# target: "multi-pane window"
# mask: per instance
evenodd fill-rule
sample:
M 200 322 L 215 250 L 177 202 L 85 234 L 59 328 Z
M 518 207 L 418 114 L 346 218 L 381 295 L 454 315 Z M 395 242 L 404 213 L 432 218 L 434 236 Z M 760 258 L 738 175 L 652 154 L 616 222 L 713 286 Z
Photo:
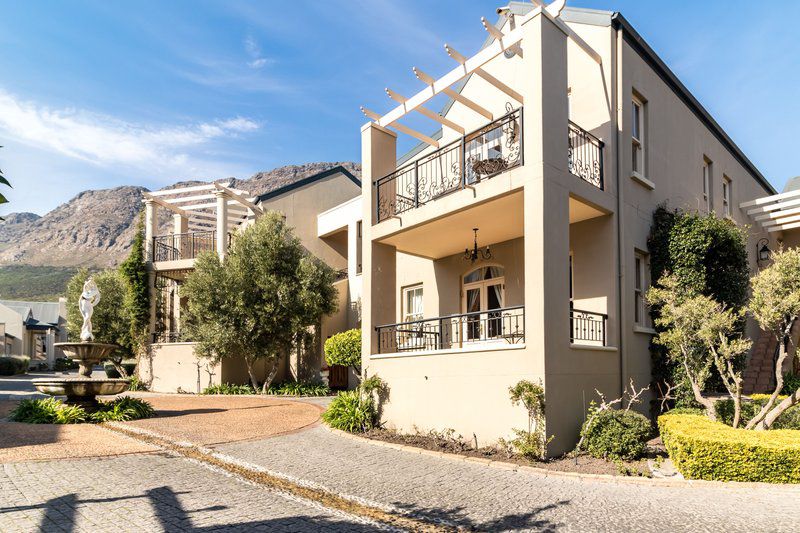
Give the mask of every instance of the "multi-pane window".
M 420 320 L 423 318 L 423 289 L 422 285 L 417 285 L 415 286 L 403 288 L 403 322 L 408 322 Z
M 731 217 L 731 189 L 732 185 L 731 180 L 727 176 L 723 176 L 722 188 L 723 204 L 723 215 L 727 217 Z
M 646 254 L 637 251 L 635 254 L 634 275 L 634 320 L 635 324 L 641 327 L 649 327 L 649 315 L 647 305 L 645 299 L 645 295 L 648 288 L 648 264 Z
M 644 102 L 634 95 L 632 102 L 632 168 L 633 172 L 643 175 L 645 174 L 644 164 L 645 158 Z
M 703 200 L 706 209 L 709 213 L 712 207 L 711 196 L 711 169 L 712 163 L 708 159 L 704 159 L 702 170 L 702 188 Z

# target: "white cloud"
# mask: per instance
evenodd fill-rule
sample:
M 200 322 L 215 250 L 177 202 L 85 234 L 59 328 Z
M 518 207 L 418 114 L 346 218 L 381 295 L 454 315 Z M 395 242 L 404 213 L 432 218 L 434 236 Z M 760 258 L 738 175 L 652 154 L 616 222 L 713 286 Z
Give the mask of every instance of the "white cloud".
M 259 130 L 260 124 L 248 118 L 241 117 L 184 125 L 154 125 L 129 122 L 115 117 L 77 109 L 52 109 L 34 102 L 24 101 L 0 89 L 0 129 L 18 141 L 33 147 L 103 167 L 122 166 L 146 170 L 149 174 L 186 176 L 220 170 L 220 161 L 208 165 L 197 153 L 200 149 L 227 138 Z
M 244 39 L 244 47 L 246 52 L 252 60 L 247 62 L 248 66 L 253 69 L 259 69 L 269 64 L 275 63 L 273 60 L 263 56 L 260 46 L 253 36 L 249 35 Z

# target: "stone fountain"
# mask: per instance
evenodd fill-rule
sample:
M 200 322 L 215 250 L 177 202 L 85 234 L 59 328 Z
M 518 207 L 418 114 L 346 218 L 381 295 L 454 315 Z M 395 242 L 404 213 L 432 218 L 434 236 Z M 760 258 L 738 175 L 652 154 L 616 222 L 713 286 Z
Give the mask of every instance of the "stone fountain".
M 53 346 L 61 348 L 68 357 L 79 364 L 79 376 L 74 378 L 52 379 L 34 379 L 33 384 L 39 392 L 54 396 L 66 396 L 69 404 L 78 405 L 92 412 L 98 405 L 96 395 L 113 395 L 129 390 L 130 379 L 91 379 L 93 366 L 108 358 L 119 346 L 115 344 L 94 342 L 91 319 L 94 308 L 100 300 L 100 292 L 93 279 L 89 278 L 85 283 L 79 302 L 79 308 L 83 321 L 80 338 L 82 342 L 71 342 L 57 343 Z

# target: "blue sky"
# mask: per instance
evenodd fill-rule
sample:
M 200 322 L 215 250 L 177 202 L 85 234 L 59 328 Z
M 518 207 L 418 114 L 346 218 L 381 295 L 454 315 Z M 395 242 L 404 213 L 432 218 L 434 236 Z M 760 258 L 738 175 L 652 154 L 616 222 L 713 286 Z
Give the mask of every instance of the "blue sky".
M 83 190 L 132 184 L 155 188 L 180 180 L 243 177 L 281 165 L 317 161 L 360 160 L 359 127 L 365 120 L 357 108 L 360 104 L 381 112 L 391 108 L 382 88 L 388 86 L 402 94 L 412 94 L 421 87 L 409 69 L 415 65 L 436 76 L 453 67 L 442 46 L 446 41 L 465 54 L 475 52 L 485 37 L 479 17 L 493 17 L 500 0 L 326 0 L 281 2 L 205 1 L 155 2 L 56 1 L 20 2 L 0 0 L 0 146 L 0 166 L 15 186 L 0 214 L 21 210 L 43 214 Z M 600 0 L 571 0 L 567 5 L 621 11 L 777 188 L 800 171 L 796 125 L 800 122 L 800 49 L 795 28 L 800 16 L 800 2 L 690 1 L 656 2 Z

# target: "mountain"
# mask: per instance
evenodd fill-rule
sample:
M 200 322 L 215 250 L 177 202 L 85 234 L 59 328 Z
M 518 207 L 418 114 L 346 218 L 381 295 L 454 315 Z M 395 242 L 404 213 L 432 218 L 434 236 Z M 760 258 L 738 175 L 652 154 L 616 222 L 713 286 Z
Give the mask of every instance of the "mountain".
M 124 186 L 111 189 L 85 191 L 41 217 L 32 213 L 13 213 L 0 223 L 0 265 L 31 265 L 35 266 L 100 268 L 118 265 L 126 256 L 134 235 L 137 218 L 142 206 L 142 192 L 148 191 L 145 187 Z M 351 162 L 319 162 L 286 166 L 258 173 L 247 179 L 231 179 L 233 186 L 257 195 L 288 185 L 306 177 L 340 165 L 360 177 L 360 164 Z M 180 182 L 164 188 L 183 186 L 188 182 Z M 163 225 L 169 224 L 168 216 L 164 215 Z

